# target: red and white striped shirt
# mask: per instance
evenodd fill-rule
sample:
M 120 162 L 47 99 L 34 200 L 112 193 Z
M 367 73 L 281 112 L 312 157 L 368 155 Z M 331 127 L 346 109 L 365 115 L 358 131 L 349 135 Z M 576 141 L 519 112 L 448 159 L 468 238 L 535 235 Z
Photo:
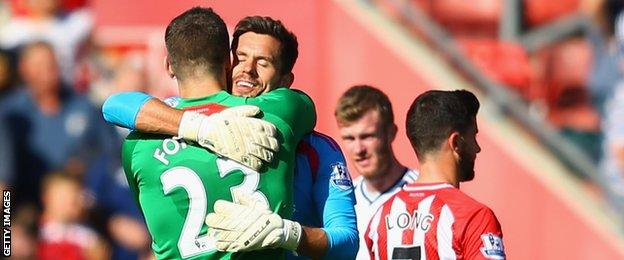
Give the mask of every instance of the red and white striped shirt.
M 493 212 L 486 206 L 478 202 L 451 185 L 445 183 L 423 184 L 415 183 L 404 186 L 402 190 L 389 199 L 379 209 L 372 218 L 365 235 L 366 242 L 371 259 L 505 259 L 501 227 Z

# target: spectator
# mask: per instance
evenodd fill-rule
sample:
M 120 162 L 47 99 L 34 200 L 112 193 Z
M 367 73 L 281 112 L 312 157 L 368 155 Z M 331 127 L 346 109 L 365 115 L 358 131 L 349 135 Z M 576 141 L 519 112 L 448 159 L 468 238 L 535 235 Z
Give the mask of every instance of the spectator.
M 86 172 L 85 187 L 89 197 L 93 199 L 93 207 L 88 209 L 91 211 L 90 218 L 96 225 L 98 231 L 107 235 L 111 242 L 111 255 L 113 259 L 121 260 L 124 259 L 137 259 L 142 255 L 150 252 L 149 247 L 151 241 L 141 213 L 132 197 L 133 196 L 130 190 L 122 168 L 118 156 L 112 156 L 104 155 L 99 157 Z M 121 141 L 112 139 L 111 142 Z
M 108 259 L 106 245 L 97 233 L 87 226 L 83 225 L 81 221 L 84 215 L 84 197 L 82 185 L 78 179 L 68 175 L 57 173 L 46 175 L 42 188 L 43 213 L 41 219 L 41 226 L 39 234 L 37 255 L 39 259 Z
M 600 163 L 600 169 L 602 176 L 602 181 L 606 189 L 606 193 L 611 204 L 620 214 L 624 212 L 624 110 L 624 77 L 620 77 L 619 82 L 616 84 L 610 99 L 605 103 L 605 114 L 602 121 L 602 127 L 604 138 L 602 147 L 604 155 Z M 621 13 L 618 17 L 615 24 L 617 44 L 624 47 L 624 13 Z M 620 50 L 619 68 L 621 69 L 624 62 L 621 58 L 622 50 Z
M 151 241 L 141 213 L 134 200 L 128 199 L 133 196 L 129 188 L 125 175 L 121 166 L 120 158 L 116 155 L 112 156 L 103 155 L 96 162 L 87 172 L 86 187 L 95 200 L 96 207 L 93 212 L 101 222 L 103 231 L 107 233 L 111 240 L 112 254 L 112 259 L 136 259 L 147 253 L 151 253 L 149 246 Z M 111 92 L 128 91 L 138 91 L 145 92 L 147 88 L 147 80 L 144 70 L 140 53 L 127 53 L 118 63 L 113 72 L 111 81 L 90 89 L 107 93 L 91 93 L 91 97 L 96 100 L 104 99 L 101 96 L 109 96 Z M 115 127 L 115 139 L 110 141 L 116 144 L 115 150 L 119 152 L 122 141 L 130 131 L 120 127 Z
M 602 3 L 600 10 L 597 12 L 595 24 L 600 26 L 592 26 L 587 36 L 592 48 L 593 60 L 587 84 L 592 97 L 592 101 L 597 110 L 604 116 L 605 111 L 603 111 L 605 100 L 612 95 L 615 85 L 621 76 L 621 72 L 618 55 L 619 49 L 623 47 L 617 43 L 614 38 L 614 27 L 617 15 L 624 7 L 624 2 L 620 0 L 607 0 Z
M 624 120 L 624 81 L 621 80 L 619 84 L 615 88 L 613 96 L 605 105 L 605 115 L 602 124 L 604 134 L 603 149 L 604 156 L 600 164 L 600 169 L 603 176 L 603 182 L 606 186 L 606 193 L 611 204 L 620 214 L 624 213 Z
M 24 47 L 19 58 L 19 70 L 25 85 L 6 98 L 4 103 L 0 110 L 0 119 L 7 126 L 11 138 L 20 142 L 14 142 L 12 149 L 15 159 L 13 183 L 16 193 L 21 195 L 16 197 L 16 205 L 21 206 L 20 202 L 39 204 L 39 190 L 32 187 L 39 187 L 41 179 L 45 173 L 56 170 L 66 170 L 74 174 L 81 174 L 96 157 L 103 153 L 111 154 L 112 150 L 110 142 L 112 130 L 103 121 L 94 108 L 84 97 L 76 95 L 67 87 L 62 87 L 53 49 L 49 44 L 42 42 L 34 42 Z
M 59 7 L 60 5 L 59 0 L 29 0 L 25 2 L 26 14 L 22 16 L 15 16 L 4 26 L 0 28 L 0 48 L 13 49 L 34 41 L 45 41 L 50 43 L 54 48 L 57 58 L 61 67 L 62 77 L 67 83 L 74 83 L 74 69 L 78 56 L 78 52 L 86 41 L 93 27 L 93 22 L 90 13 L 85 9 L 80 9 L 67 13 L 63 13 Z
M 355 207 L 358 229 L 360 236 L 360 245 L 356 259 L 367 259 L 369 255 L 366 249 L 364 234 L 372 216 L 381 205 L 390 197 L 400 190 L 404 184 L 414 182 L 418 176 L 417 172 L 404 166 L 396 159 L 391 145 L 396 136 L 397 130 L 391 104 L 387 96 L 382 92 L 374 87 L 362 85 L 353 87 L 348 90 L 340 97 L 335 113 L 346 154 L 354 167 L 361 176 L 354 180 L 356 203 Z
M 15 85 L 16 77 L 14 69 L 14 65 L 13 58 L 10 52 L 5 51 L 0 49 L 0 104 L 3 97 L 9 93 Z

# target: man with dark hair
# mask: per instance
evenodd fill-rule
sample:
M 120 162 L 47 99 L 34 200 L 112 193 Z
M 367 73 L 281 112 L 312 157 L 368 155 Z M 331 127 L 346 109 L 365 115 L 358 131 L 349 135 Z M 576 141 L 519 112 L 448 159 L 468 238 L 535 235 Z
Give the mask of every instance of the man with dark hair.
M 477 154 L 481 150 L 476 139 L 477 130 L 476 117 L 479 106 L 478 100 L 472 93 L 465 90 L 449 91 L 434 91 L 426 91 L 416 99 L 408 111 L 406 127 L 408 137 L 420 162 L 420 175 L 416 182 L 405 186 L 380 207 L 373 217 L 364 237 L 371 259 L 505 259 L 501 227 L 493 212 L 486 206 L 473 199 L 459 190 L 460 182 L 469 181 L 474 178 L 474 162 Z
M 241 19 L 237 24 L 233 34 L 232 49 L 235 64 L 239 66 L 234 66 L 232 73 L 233 81 L 232 94 L 238 96 L 253 97 L 281 86 L 291 86 L 294 80 L 294 74 L 291 72 L 298 56 L 298 44 L 296 36 L 285 28 L 281 21 L 273 19 L 269 17 L 252 16 Z M 244 45 L 239 48 L 239 41 L 253 42 L 257 44 L 263 44 L 257 50 L 271 50 L 263 56 L 259 56 L 257 73 L 260 74 L 255 80 L 250 80 L 244 75 L 246 66 L 241 66 L 250 61 L 250 55 L 254 55 L 249 47 Z M 273 69 L 268 65 L 274 65 Z
M 178 79 L 192 77 L 194 74 L 207 72 L 195 69 L 198 67 L 207 67 L 208 72 L 218 75 L 223 72 L 229 70 L 230 60 L 227 54 L 229 50 L 228 46 L 221 44 L 229 40 L 229 36 L 227 30 L 222 30 L 227 25 L 213 12 L 209 13 L 212 19 L 200 19 L 209 16 L 205 10 L 200 8 L 192 8 L 183 15 L 176 17 L 167 27 L 165 33 L 165 42 L 168 53 L 167 58 L 170 65 L 175 72 L 175 75 Z M 172 76 L 174 71 L 169 71 Z
M 358 236 L 355 220 L 354 203 L 352 182 L 346 168 L 343 155 L 335 141 L 321 133 L 313 132 L 303 137 L 297 148 L 294 185 L 294 202 L 297 209 L 292 218 L 304 225 L 300 243 L 296 245 L 297 253 L 315 258 L 342 259 L 354 258 L 358 244 Z M 233 95 L 240 96 L 253 97 L 279 88 L 290 87 L 294 78 L 292 69 L 297 57 L 297 40 L 294 34 L 288 31 L 281 22 L 268 17 L 253 16 L 242 19 L 236 26 L 233 42 L 234 63 L 233 76 Z M 144 104 L 139 103 L 132 97 L 133 93 L 122 93 L 109 98 L 102 109 L 109 122 L 125 127 L 148 132 L 152 131 L 174 135 L 187 126 L 181 124 L 178 130 L 178 121 L 174 120 L 175 116 L 164 116 L 178 111 L 164 106 L 158 107 L 158 100 L 153 100 Z M 261 221 L 259 219 L 217 212 L 206 219 L 210 227 L 224 230 L 222 218 L 233 222 L 245 220 Z M 232 251 L 246 251 L 259 248 L 257 244 L 241 245 L 235 235 L 217 243 L 218 249 Z M 253 227 L 248 228 L 240 222 L 234 232 L 247 234 L 254 233 Z M 177 103 L 175 98 L 168 100 Z M 275 247 L 269 244 L 262 247 Z M 225 203 L 233 208 L 239 207 Z M 258 236 L 258 241 L 265 238 Z M 221 235 L 229 233 L 220 231 Z M 130 120 L 119 120 L 127 117 Z
M 391 104 L 388 97 L 380 90 L 371 86 L 362 85 L 349 88 L 339 99 L 335 113 L 341 136 L 346 152 L 354 167 L 361 176 L 354 180 L 355 189 L 357 225 L 360 236 L 360 244 L 357 259 L 364 259 L 369 258 L 363 236 L 370 219 L 375 212 L 387 199 L 400 190 L 404 184 L 413 182 L 418 176 L 417 172 L 401 164 L 396 158 L 392 149 L 392 143 L 396 136 L 397 130 Z
M 216 230 L 208 232 L 208 227 L 203 224 L 206 213 L 223 210 L 228 211 L 230 205 L 222 201 L 248 201 L 267 210 L 253 219 L 261 221 L 264 228 L 245 238 L 249 246 L 263 245 L 268 242 L 256 238 L 269 239 L 271 248 L 280 247 L 294 250 L 301 237 L 301 225 L 281 218 L 292 215 L 292 175 L 295 159 L 294 150 L 301 137 L 312 130 L 316 121 L 314 105 L 305 94 L 285 88 L 280 88 L 257 98 L 241 98 L 232 96 L 224 91 L 229 73 L 229 58 L 227 30 L 221 18 L 210 9 L 196 7 L 185 12 L 172 20 L 166 31 L 167 56 L 165 63 L 169 75 L 177 80 L 181 98 L 175 101 L 175 107 L 187 110 L 170 109 L 158 115 L 171 120 L 168 125 L 158 121 L 150 126 L 157 129 L 180 129 L 167 134 L 177 134 L 184 139 L 195 141 L 220 155 L 229 157 L 233 160 L 218 156 L 200 147 L 176 138 L 132 132 L 126 139 L 122 151 L 123 165 L 128 181 L 145 216 L 147 225 L 153 240 L 152 248 L 159 259 L 228 258 L 278 259 L 284 256 L 283 249 L 267 249 L 249 252 L 232 253 L 216 251 L 220 242 L 211 239 L 224 231 Z M 134 93 L 143 104 L 158 108 L 165 105 L 143 94 Z M 279 143 L 279 152 L 275 154 L 276 161 L 262 168 L 261 161 L 271 161 L 275 150 L 274 141 Z M 268 123 L 258 119 L 239 116 L 256 114 L 260 111 Z M 271 139 L 272 132 L 278 131 L 277 140 Z M 207 111 L 212 114 L 208 116 L 199 113 Z

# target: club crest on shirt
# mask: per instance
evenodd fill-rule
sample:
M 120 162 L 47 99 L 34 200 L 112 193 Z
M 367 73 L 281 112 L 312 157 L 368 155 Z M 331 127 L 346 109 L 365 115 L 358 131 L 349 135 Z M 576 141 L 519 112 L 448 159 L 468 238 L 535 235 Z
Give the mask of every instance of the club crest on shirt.
M 180 97 L 174 96 L 164 99 L 163 102 L 165 103 L 171 107 L 175 107 L 179 104 L 180 100 Z
M 491 259 L 505 259 L 505 255 L 503 242 L 502 238 L 498 236 L 491 233 L 483 234 L 482 233 L 481 237 L 484 246 L 480 249 L 484 257 Z
M 332 185 L 333 185 L 342 190 L 346 190 L 351 189 L 353 188 L 353 184 L 351 178 L 351 177 L 346 167 L 341 163 L 339 162 L 331 165 L 332 169 L 331 178 L 330 178 Z

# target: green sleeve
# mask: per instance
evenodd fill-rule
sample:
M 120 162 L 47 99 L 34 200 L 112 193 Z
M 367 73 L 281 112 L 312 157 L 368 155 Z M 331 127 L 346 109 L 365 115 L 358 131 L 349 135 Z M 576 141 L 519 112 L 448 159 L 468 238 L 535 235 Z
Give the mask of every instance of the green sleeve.
M 129 187 L 131 191 L 136 204 L 141 208 L 139 203 L 138 192 L 138 186 L 136 178 L 134 173 L 132 170 L 132 157 L 135 146 L 136 148 L 137 140 L 131 137 L 137 133 L 133 132 L 125 139 L 122 148 L 122 154 L 121 152 L 122 160 L 122 165 Z

